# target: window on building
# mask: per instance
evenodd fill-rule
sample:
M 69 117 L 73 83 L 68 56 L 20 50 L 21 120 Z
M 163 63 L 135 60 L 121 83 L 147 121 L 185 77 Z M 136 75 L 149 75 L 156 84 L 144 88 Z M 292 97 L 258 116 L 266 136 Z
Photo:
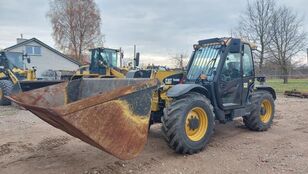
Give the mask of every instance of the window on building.
M 39 46 L 26 46 L 26 49 L 25 50 L 28 55 L 41 55 L 41 47 Z

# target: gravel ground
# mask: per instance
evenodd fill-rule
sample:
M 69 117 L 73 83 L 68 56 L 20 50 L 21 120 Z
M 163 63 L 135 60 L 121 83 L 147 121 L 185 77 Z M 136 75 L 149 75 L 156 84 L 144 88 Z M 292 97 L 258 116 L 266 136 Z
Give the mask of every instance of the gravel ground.
M 21 173 L 30 174 L 69 173 L 94 174 L 113 173 L 117 174 L 124 173 L 215 173 L 299 173 L 308 174 L 308 99 L 286 98 L 280 95 L 276 103 L 276 115 L 272 128 L 266 132 L 252 132 L 246 129 L 240 119 L 224 125 L 218 124 L 215 129 L 215 133 L 210 142 L 205 150 L 198 154 L 188 156 L 176 154 L 170 149 L 164 141 L 160 129 L 160 125 L 156 125 L 152 126 L 149 134 L 149 139 L 144 151 L 135 159 L 127 161 L 121 161 L 105 153 L 78 140 L 59 130 L 54 128 L 27 111 L 18 109 L 12 106 L 6 107 L 0 107 L 0 174 L 17 174 Z

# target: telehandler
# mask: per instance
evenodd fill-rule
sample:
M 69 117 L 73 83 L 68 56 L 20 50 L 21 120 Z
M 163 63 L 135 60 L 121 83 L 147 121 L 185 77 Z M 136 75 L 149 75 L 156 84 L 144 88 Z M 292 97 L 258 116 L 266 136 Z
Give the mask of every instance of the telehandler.
M 236 38 L 216 38 L 212 39 L 201 40 L 196 44 L 184 76 L 180 81 L 176 80 L 174 84 L 167 85 L 161 84 L 155 79 L 91 79 L 84 78 L 10 96 L 8 98 L 27 109 L 48 123 L 80 139 L 121 159 L 130 159 L 135 157 L 142 151 L 147 139 L 149 124 L 162 122 L 162 131 L 169 146 L 178 153 L 187 154 L 197 153 L 205 148 L 214 131 L 215 120 L 221 123 L 225 123 L 237 117 L 242 117 L 244 124 L 252 131 L 264 131 L 271 127 L 274 116 L 275 108 L 274 101 L 276 97 L 274 89 L 264 84 L 264 78 L 256 78 L 263 82 L 257 85 L 254 71 L 252 49 L 250 44 Z M 153 96 L 157 96 L 157 101 L 153 101 Z M 153 115 L 153 106 L 156 110 Z

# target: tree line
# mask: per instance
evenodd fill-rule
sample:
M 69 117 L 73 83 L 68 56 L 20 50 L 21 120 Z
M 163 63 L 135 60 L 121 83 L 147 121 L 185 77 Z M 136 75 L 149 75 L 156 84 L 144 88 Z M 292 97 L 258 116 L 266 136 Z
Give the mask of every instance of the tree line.
M 237 36 L 238 36 L 250 42 L 256 43 L 258 47 L 258 50 L 254 52 L 258 71 L 258 74 L 263 74 L 264 63 L 270 63 L 279 67 L 281 71 L 284 83 L 288 83 L 288 76 L 293 63 L 295 62 L 294 59 L 299 52 L 305 50 L 307 42 L 306 43 L 307 34 L 303 27 L 303 17 L 301 17 L 294 11 L 290 8 L 284 5 L 277 4 L 277 2 L 273 0 L 251 0 L 247 2 L 247 6 L 245 11 L 242 15 L 237 29 Z

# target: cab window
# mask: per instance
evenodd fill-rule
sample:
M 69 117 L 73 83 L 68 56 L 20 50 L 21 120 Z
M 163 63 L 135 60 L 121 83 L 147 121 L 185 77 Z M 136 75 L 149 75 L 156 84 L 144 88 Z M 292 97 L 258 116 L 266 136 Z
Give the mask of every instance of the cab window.
M 243 63 L 243 77 L 246 77 L 253 76 L 253 62 L 252 58 L 251 49 L 249 45 L 245 44 L 244 45 Z
M 225 61 L 222 71 L 221 80 L 224 81 L 230 81 L 236 79 L 241 78 L 240 67 L 241 54 L 239 53 L 229 53 Z

